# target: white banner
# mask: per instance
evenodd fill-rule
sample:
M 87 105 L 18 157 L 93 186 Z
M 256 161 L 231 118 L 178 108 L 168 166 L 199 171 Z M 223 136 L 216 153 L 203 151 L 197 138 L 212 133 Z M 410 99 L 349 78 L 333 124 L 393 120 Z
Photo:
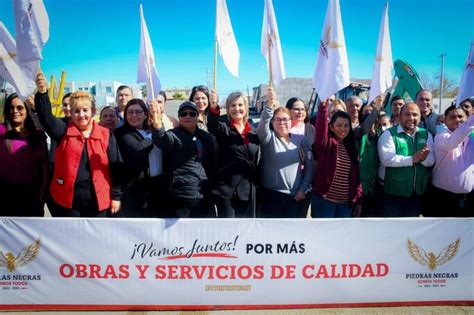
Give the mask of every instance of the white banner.
M 329 306 L 396 305 L 474 305 L 473 252 L 473 231 L 474 219 L 372 219 L 308 220 L 223 220 L 65 219 L 54 218 L 27 219 L 0 218 L 0 310 L 26 309 L 45 310 L 125 310 L 130 309 L 153 310 L 285 308 Z

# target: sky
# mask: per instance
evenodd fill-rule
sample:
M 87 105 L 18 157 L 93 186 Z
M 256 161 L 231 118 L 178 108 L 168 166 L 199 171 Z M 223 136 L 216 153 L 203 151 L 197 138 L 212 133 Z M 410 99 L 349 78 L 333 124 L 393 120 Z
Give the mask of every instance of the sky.
M 189 87 L 207 83 L 209 76 L 212 81 L 215 19 L 215 0 L 44 0 L 50 21 L 50 37 L 44 48 L 41 66 L 48 77 L 53 74 L 59 77 L 63 69 L 67 71 L 67 81 L 83 82 L 87 81 L 114 80 L 129 84 L 136 82 L 140 36 L 139 3 L 143 4 L 145 17 L 153 46 L 161 84 L 164 89 Z M 394 0 L 389 2 L 389 16 L 393 58 L 406 61 L 419 73 L 433 77 L 439 73 L 442 53 L 446 53 L 445 74 L 459 84 L 471 41 L 474 41 L 474 5 L 472 0 Z M 279 31 L 287 77 L 312 77 L 316 59 L 318 46 L 327 6 L 327 0 L 273 0 Z M 264 0 L 226 0 L 240 53 L 239 78 L 234 78 L 226 69 L 221 59 L 218 60 L 217 87 L 219 94 L 227 94 L 238 90 L 243 91 L 268 81 L 266 62 L 260 51 L 263 10 Z M 371 79 L 381 17 L 386 0 L 340 0 L 341 12 L 347 48 L 351 78 Z M 0 19 L 14 36 L 13 0 L 0 0 Z

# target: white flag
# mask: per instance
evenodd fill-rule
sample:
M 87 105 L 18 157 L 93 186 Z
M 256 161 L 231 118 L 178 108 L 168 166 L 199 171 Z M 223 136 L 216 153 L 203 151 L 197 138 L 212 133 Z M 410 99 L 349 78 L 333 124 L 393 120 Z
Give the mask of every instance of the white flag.
M 225 65 L 229 71 L 234 77 L 238 77 L 238 70 L 240 55 L 230 19 L 227 7 L 225 0 L 217 0 L 216 7 L 216 25 L 215 34 L 216 40 L 218 44 L 219 50 L 219 54 L 222 58 Z
M 8 68 L 14 75 L 10 73 L 4 75 L 4 78 L 15 87 L 19 87 L 18 93 L 21 99 L 25 99 L 34 92 L 35 86 L 35 76 L 39 69 L 38 61 L 29 62 L 21 65 L 20 66 L 18 61 L 16 43 L 13 37 L 4 24 L 0 20 L 0 42 L 1 43 L 6 52 L 4 57 L 2 53 L 2 59 L 5 59 L 5 62 L 8 63 Z M 3 73 L 7 72 L 7 67 L 3 66 Z M 11 82 L 14 80 L 19 83 Z
M 16 93 L 24 100 L 33 92 L 30 85 L 25 78 L 21 69 L 10 54 L 8 52 L 4 45 L 0 41 L 0 76 L 2 77 L 15 88 Z
M 459 92 L 456 103 L 459 104 L 466 99 L 474 96 L 474 42 L 471 42 L 471 46 L 465 66 L 463 74 L 461 79 Z
M 379 33 L 376 55 L 370 89 L 369 99 L 369 103 L 378 96 L 384 94 L 392 85 L 392 81 L 393 63 L 389 28 L 388 7 L 388 1 L 385 5 L 384 11 L 381 22 Z
M 273 83 L 277 85 L 286 77 L 280 40 L 276 19 L 272 2 L 272 0 L 265 0 L 261 43 L 261 52 L 266 59 L 268 69 L 270 69 L 270 65 L 268 49 L 270 46 L 271 70 Z
M 21 64 L 33 61 L 43 60 L 42 50 L 49 37 L 49 19 L 42 0 L 14 0 L 14 9 L 16 29 L 16 43 L 19 63 Z
M 142 4 L 140 4 L 141 37 L 140 44 L 139 60 L 138 65 L 137 83 L 146 82 L 147 90 L 147 101 L 150 101 L 152 97 L 152 91 L 154 97 L 158 97 L 157 96 L 161 89 L 161 85 L 155 63 L 154 53 L 147 27 L 144 17 Z
M 10 55 L 13 55 L 13 57 L 16 57 L 16 45 L 15 40 L 2 21 L 0 21 L 0 41 L 4 46 L 4 47 Z
M 315 68 L 313 76 L 313 86 L 321 100 L 325 100 L 343 88 L 350 84 L 350 79 L 348 61 L 342 21 L 340 11 L 339 0 L 329 0 L 325 19 L 321 36 L 318 54 Z

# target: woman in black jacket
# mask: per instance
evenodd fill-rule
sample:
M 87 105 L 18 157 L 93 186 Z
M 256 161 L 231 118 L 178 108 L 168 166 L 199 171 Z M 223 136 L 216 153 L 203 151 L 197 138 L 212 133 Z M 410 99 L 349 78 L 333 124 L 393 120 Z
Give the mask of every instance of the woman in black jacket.
M 242 218 L 255 217 L 256 172 L 256 166 L 258 162 L 259 148 L 259 141 L 258 137 L 248 121 L 249 114 L 248 99 L 242 92 L 233 92 L 227 97 L 226 104 L 227 117 L 219 118 L 220 110 L 216 101 L 211 102 L 207 125 L 208 131 L 216 137 L 219 147 L 219 154 L 217 178 L 217 187 L 212 191 L 217 197 L 216 201 L 219 218 Z
M 123 159 L 125 167 L 126 188 L 122 197 L 122 210 L 117 214 L 122 217 L 151 217 L 155 214 L 153 212 L 157 206 L 157 196 L 161 190 L 159 184 L 162 173 L 162 159 L 161 150 L 154 146 L 148 124 L 148 110 L 146 105 L 141 99 L 132 99 L 127 104 L 124 111 L 124 125 L 114 131 Z
M 181 104 L 178 111 L 179 126 L 166 132 L 162 126 L 161 112 L 156 101 L 152 100 L 150 105 L 153 127 L 153 140 L 163 152 L 163 167 L 168 196 L 170 212 L 166 216 L 184 218 L 205 218 L 216 217 L 215 207 L 212 202 L 210 192 L 213 187 L 217 152 L 217 144 L 215 138 L 207 132 L 197 127 L 198 121 L 198 109 L 195 103 L 188 101 Z

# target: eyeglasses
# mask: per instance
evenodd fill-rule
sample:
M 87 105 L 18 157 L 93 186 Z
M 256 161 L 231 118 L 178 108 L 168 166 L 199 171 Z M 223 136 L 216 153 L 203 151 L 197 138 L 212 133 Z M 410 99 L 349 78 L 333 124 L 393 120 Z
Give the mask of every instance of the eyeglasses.
M 137 116 L 141 116 L 144 112 L 143 110 L 129 110 L 128 112 L 127 110 L 127 115 L 129 115 L 133 116 L 133 115 Z
M 27 109 L 23 106 L 19 106 L 19 105 L 17 106 L 11 106 L 10 111 L 14 111 L 15 109 L 20 112 L 21 111 L 23 111 Z
M 276 118 L 273 120 L 277 123 L 288 123 L 292 120 L 288 118 Z
M 193 111 L 185 111 L 187 112 L 182 112 L 178 113 L 178 115 L 181 119 L 182 118 L 189 116 L 193 118 L 197 117 L 197 112 Z

